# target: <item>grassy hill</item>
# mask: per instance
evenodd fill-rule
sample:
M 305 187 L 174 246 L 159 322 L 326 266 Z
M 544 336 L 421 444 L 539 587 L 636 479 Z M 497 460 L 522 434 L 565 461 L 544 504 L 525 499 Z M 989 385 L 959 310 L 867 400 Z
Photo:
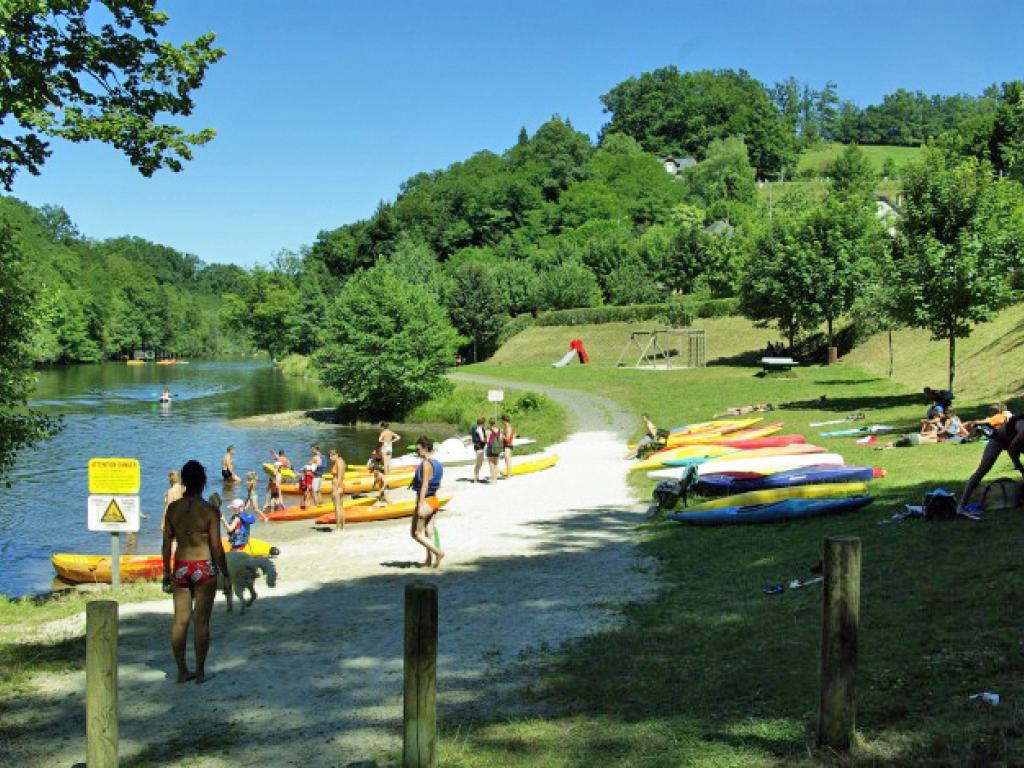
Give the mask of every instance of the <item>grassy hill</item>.
M 917 160 L 921 151 L 919 147 L 861 145 L 861 148 L 877 173 L 881 173 L 883 164 L 889 158 L 899 167 Z M 847 146 L 841 143 L 829 143 L 805 151 L 801 154 L 797 167 L 797 173 L 810 170 L 822 175 L 826 173 L 830 165 Z

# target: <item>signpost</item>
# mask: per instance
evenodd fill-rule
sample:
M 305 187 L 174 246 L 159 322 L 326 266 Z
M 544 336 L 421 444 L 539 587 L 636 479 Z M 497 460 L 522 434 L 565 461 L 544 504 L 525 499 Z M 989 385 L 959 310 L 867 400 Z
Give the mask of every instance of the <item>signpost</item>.
M 138 459 L 114 458 L 94 458 L 89 461 L 88 474 L 89 495 L 87 506 L 87 518 L 88 530 L 111 533 L 111 565 L 112 591 L 117 592 L 120 587 L 120 532 L 135 533 L 140 527 L 140 507 L 138 494 L 140 487 L 140 465 Z
M 488 390 L 488 401 L 494 402 L 494 418 L 497 420 L 498 403 L 503 402 L 504 398 L 504 391 L 499 389 L 500 390 Z

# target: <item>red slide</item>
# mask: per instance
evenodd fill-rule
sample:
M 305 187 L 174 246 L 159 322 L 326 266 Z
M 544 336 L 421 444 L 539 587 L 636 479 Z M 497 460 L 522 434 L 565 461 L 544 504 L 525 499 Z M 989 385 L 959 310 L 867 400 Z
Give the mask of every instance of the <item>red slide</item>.
M 570 343 L 570 348 L 576 351 L 581 364 L 587 364 L 589 361 L 589 357 L 586 351 L 583 343 L 581 339 L 573 339 Z

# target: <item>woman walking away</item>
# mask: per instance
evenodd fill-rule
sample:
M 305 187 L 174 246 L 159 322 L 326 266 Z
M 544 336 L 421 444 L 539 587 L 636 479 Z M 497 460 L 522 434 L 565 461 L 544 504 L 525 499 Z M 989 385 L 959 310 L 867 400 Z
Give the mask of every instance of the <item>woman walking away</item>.
M 1024 416 L 1014 415 L 994 432 L 985 447 L 978 467 L 967 483 L 957 508 L 958 514 L 963 512 L 963 508 L 981 481 L 993 467 L 1000 454 L 1005 450 L 1016 469 L 1024 476 L 1024 469 L 1019 458 L 1024 445 Z
M 171 646 L 177 669 L 177 682 L 182 683 L 194 679 L 197 684 L 209 679 L 204 668 L 210 639 L 209 623 L 216 591 L 218 567 L 223 575 L 225 593 L 231 589 L 220 533 L 221 512 L 202 498 L 201 494 L 206 484 L 206 471 L 198 461 L 190 460 L 182 467 L 181 476 L 185 495 L 168 506 L 162 549 L 164 590 L 173 592 L 174 616 L 171 631 Z M 186 664 L 185 648 L 189 624 L 194 621 L 195 672 L 190 672 Z M 171 563 L 171 550 L 176 543 L 173 571 Z
M 417 498 L 411 533 L 413 539 L 423 546 L 427 551 L 424 567 L 439 567 L 445 553 L 433 544 L 434 532 L 434 521 L 440 505 L 437 494 L 443 474 L 443 468 L 440 462 L 432 457 L 433 443 L 426 437 L 420 437 L 416 443 L 416 453 L 423 460 L 416 470 L 410 487 L 417 494 Z
M 490 471 L 490 484 L 496 484 L 498 475 L 498 462 L 503 452 L 501 441 L 501 434 L 496 425 L 495 419 L 491 418 L 488 423 L 488 428 L 486 442 L 486 451 L 489 463 Z
M 240 478 L 235 473 L 233 463 L 233 456 L 235 449 L 233 445 L 229 445 L 226 449 L 225 453 L 222 459 L 222 464 L 221 475 L 225 483 L 235 483 L 240 482 Z
M 504 414 L 500 417 L 502 422 L 501 433 L 502 445 L 506 468 L 506 478 L 512 478 L 512 468 L 511 461 L 514 441 L 516 433 L 508 415 Z
M 400 439 L 400 435 L 391 430 L 387 422 L 381 422 L 380 425 L 381 430 L 378 437 L 379 446 L 383 459 L 383 470 L 386 475 L 390 470 L 390 466 L 393 450 L 393 443 Z
M 472 429 L 470 434 L 475 455 L 474 476 L 474 482 L 481 483 L 480 474 L 483 464 L 487 438 L 484 418 L 478 418 L 476 423 Z
M 343 503 L 344 485 L 344 478 L 347 466 L 345 461 L 336 449 L 331 449 L 329 453 L 330 465 L 330 471 L 333 477 L 331 489 L 331 496 L 336 515 L 336 530 L 340 532 L 344 529 L 345 519 Z

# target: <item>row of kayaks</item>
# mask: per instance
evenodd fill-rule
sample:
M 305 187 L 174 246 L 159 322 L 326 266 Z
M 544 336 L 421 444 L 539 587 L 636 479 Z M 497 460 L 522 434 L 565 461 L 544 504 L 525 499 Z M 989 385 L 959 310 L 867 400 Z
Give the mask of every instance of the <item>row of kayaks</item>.
M 681 480 L 686 475 L 698 478 L 692 491 L 708 500 L 671 515 L 669 519 L 696 525 L 718 525 L 777 522 L 820 516 L 858 509 L 871 503 L 867 482 L 884 475 L 884 469 L 846 465 L 841 455 L 806 443 L 803 435 L 782 435 L 782 423 L 753 427 L 760 419 L 744 419 L 700 423 L 671 431 L 664 448 L 636 463 L 632 469 L 650 469 L 648 476 L 655 479 Z

